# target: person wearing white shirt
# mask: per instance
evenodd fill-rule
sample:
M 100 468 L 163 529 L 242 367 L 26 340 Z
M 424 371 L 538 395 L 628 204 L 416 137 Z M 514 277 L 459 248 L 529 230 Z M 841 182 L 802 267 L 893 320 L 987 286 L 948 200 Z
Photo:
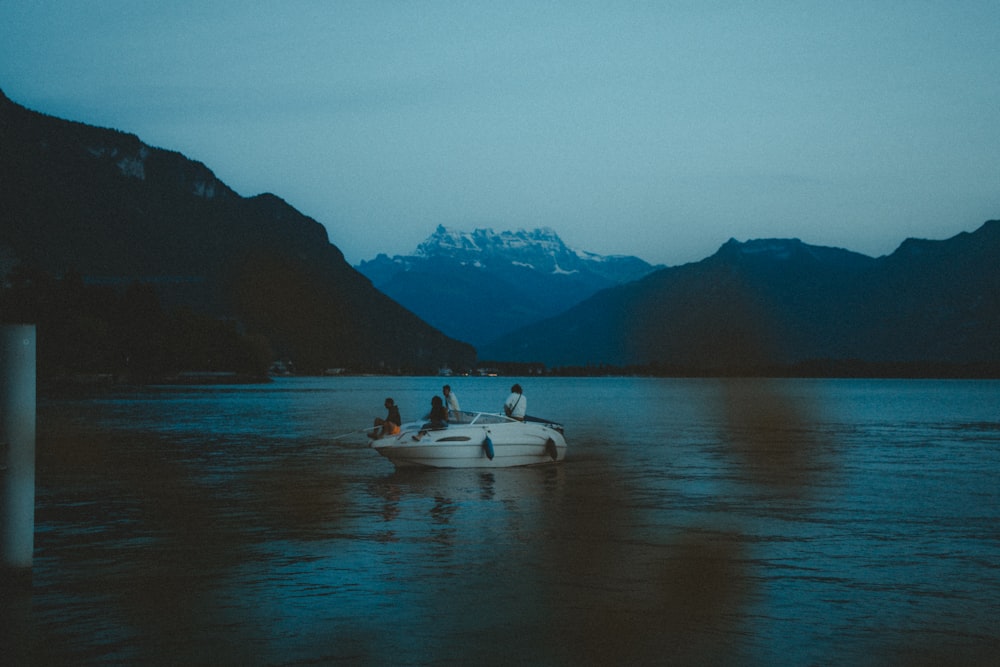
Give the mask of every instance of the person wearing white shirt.
M 444 385 L 442 390 L 445 400 L 445 404 L 449 412 L 449 419 L 456 422 L 460 420 L 460 408 L 457 396 L 451 389 L 450 385 Z
M 504 411 L 507 416 L 520 421 L 524 421 L 526 413 L 526 399 L 523 394 L 522 387 L 518 384 L 514 384 L 511 389 L 511 393 L 506 400 L 504 404 Z

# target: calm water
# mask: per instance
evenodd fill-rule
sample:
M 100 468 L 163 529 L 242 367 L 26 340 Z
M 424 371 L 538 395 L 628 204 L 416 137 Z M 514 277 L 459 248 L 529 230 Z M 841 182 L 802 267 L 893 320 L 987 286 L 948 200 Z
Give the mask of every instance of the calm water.
M 465 408 L 499 410 L 513 380 L 524 385 L 530 413 L 565 422 L 570 449 L 565 464 L 531 469 L 397 472 L 359 437 L 332 438 L 370 424 L 387 395 L 395 398 L 406 420 L 425 414 L 439 378 L 288 379 L 250 387 L 159 388 L 82 400 L 50 400 L 39 403 L 37 528 L 33 594 L 7 603 L 8 632 L 17 659 L 36 664 L 738 664 L 989 664 L 1000 652 L 1000 383 L 977 381 L 747 381 L 624 379 L 457 378 L 450 381 Z

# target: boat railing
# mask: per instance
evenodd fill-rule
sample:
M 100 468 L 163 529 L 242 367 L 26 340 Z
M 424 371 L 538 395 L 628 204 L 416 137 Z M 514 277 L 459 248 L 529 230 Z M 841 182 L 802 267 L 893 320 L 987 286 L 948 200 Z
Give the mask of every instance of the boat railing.
M 481 425 L 505 423 L 517 420 L 514 420 L 501 414 L 482 412 L 459 411 L 452 414 L 453 418 L 449 420 L 451 424 L 470 425 Z
M 532 416 L 525 416 L 524 420 L 519 420 L 497 413 L 459 411 L 452 415 L 458 415 L 458 420 L 453 420 L 449 423 L 458 424 L 496 424 L 514 422 L 529 422 L 541 424 L 562 430 L 562 425 L 547 419 L 540 418 Z
M 466 426 L 473 425 L 482 426 L 511 423 L 522 423 L 520 421 L 499 413 L 464 411 L 452 411 L 447 426 Z M 404 424 L 401 429 L 403 433 L 421 430 L 439 430 L 437 429 L 429 429 L 425 420 Z M 538 423 L 562 430 L 562 426 L 549 420 L 528 416 L 523 421 Z

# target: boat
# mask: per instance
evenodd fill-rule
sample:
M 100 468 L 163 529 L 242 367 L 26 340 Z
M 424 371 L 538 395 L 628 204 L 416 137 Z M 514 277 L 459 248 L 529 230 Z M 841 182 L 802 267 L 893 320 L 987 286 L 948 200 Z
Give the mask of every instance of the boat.
M 564 459 L 567 445 L 562 424 L 529 416 L 523 422 L 494 412 L 456 412 L 446 427 L 436 429 L 428 428 L 426 422 L 412 422 L 402 425 L 399 433 L 371 439 L 369 445 L 399 468 L 414 467 L 457 468 L 490 468 L 528 466 L 554 463 Z

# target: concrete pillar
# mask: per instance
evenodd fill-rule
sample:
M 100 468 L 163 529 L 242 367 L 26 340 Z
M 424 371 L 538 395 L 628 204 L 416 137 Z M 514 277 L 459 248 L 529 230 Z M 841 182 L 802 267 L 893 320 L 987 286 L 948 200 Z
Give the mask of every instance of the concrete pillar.
M 0 325 L 0 567 L 5 578 L 30 580 L 33 552 L 35 489 L 36 363 L 36 331 L 34 325 Z

